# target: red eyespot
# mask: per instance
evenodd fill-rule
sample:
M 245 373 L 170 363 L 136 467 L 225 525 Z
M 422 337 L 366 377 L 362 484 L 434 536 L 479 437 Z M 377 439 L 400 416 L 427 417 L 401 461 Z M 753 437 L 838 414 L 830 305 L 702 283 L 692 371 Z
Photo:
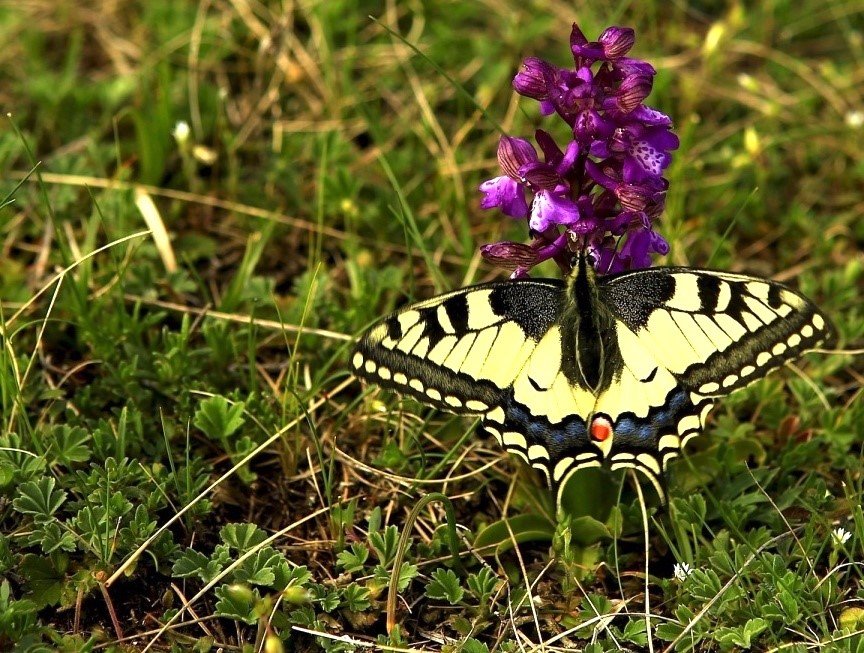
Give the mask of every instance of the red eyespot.
M 590 432 L 593 439 L 598 442 L 602 442 L 608 439 L 612 435 L 613 431 L 611 423 L 604 417 L 595 417 L 591 423 Z

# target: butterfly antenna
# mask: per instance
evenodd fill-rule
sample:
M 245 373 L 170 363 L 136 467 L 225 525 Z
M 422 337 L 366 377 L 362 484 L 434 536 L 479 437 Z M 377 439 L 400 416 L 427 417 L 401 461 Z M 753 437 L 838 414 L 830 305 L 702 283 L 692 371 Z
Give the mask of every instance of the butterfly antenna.
M 612 264 L 614 260 L 614 255 L 618 253 L 619 247 L 623 238 L 623 234 L 617 237 L 615 247 L 613 251 L 613 255 L 610 259 L 606 272 L 603 274 L 609 274 L 611 270 Z

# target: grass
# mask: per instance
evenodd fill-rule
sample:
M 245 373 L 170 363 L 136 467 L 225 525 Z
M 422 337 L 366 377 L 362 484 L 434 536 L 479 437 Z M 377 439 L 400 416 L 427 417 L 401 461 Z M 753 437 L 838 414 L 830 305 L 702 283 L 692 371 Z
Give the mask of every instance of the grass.
M 672 115 L 680 136 L 663 232 L 673 245 L 667 262 L 747 271 L 795 283 L 834 319 L 847 351 L 864 342 L 864 200 L 862 196 L 864 13 L 856 2 L 678 3 L 463 2 L 124 3 L 33 0 L 0 8 L 0 105 L 11 114 L 1 131 L 0 400 L 0 648 L 16 650 L 402 650 L 461 651 L 608 650 L 859 650 L 864 632 L 861 357 L 846 352 L 816 355 L 723 401 L 671 476 L 669 511 L 649 508 L 647 537 L 639 498 L 624 478 L 589 478 L 608 514 L 549 522 L 549 498 L 522 464 L 472 434 L 473 425 L 351 381 L 346 353 L 349 340 L 377 317 L 410 299 L 502 275 L 479 261 L 477 246 L 503 237 L 525 239 L 519 225 L 478 209 L 477 184 L 494 172 L 498 129 L 524 136 L 540 123 L 530 102 L 518 102 L 508 85 L 523 56 L 538 55 L 566 65 L 569 23 L 577 19 L 588 35 L 616 22 L 637 28 L 636 52 L 660 70 L 651 103 Z M 182 144 L 171 134 L 180 120 L 191 126 Z M 451 559 L 452 536 L 458 536 L 459 564 Z

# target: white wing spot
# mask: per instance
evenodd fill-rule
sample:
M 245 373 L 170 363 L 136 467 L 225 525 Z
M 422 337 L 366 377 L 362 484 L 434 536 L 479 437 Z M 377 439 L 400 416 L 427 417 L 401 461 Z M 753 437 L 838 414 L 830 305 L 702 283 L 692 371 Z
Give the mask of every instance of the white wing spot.
M 694 274 L 673 274 L 672 276 L 675 282 L 674 292 L 672 297 L 664 305 L 670 309 L 691 312 L 696 312 L 702 309 L 702 303 L 699 297 L 698 281 L 699 277 Z
M 390 380 L 392 375 L 389 369 L 385 367 L 379 367 L 378 370 L 378 374 L 382 379 L 386 380 Z
M 641 453 L 637 455 L 637 460 L 643 465 L 648 468 L 656 474 L 659 475 L 661 472 L 660 466 L 654 456 L 646 453 Z
M 527 442 L 524 436 L 517 432 L 509 431 L 504 433 L 502 437 L 505 447 L 517 446 L 523 449 L 527 448 Z
M 505 413 L 503 409 L 499 406 L 494 409 L 486 414 L 487 419 L 500 424 L 503 424 L 505 420 Z
M 809 338 L 813 336 L 814 332 L 814 330 L 812 326 L 808 324 L 801 328 L 801 335 L 805 338 Z
M 769 285 L 765 283 L 756 281 L 752 281 L 745 284 L 746 289 L 749 294 L 763 302 L 767 302 L 770 289 Z
M 746 327 L 752 332 L 759 330 L 763 326 L 763 322 L 750 312 L 742 311 L 741 317 Z
M 449 395 L 444 398 L 445 403 L 453 407 L 458 408 L 462 406 L 462 402 L 459 398 Z
M 397 316 L 401 331 L 404 335 L 412 327 L 418 323 L 421 317 L 419 312 L 414 310 L 408 310 Z
M 745 296 L 744 301 L 749 309 L 766 324 L 770 323 L 778 317 L 767 305 L 755 298 Z
M 501 446 L 504 446 L 501 434 L 497 429 L 488 426 L 484 426 L 484 430 L 492 435 Z
M 424 337 L 416 345 L 411 352 L 411 354 L 419 358 L 423 358 L 428 354 L 429 348 L 431 342 L 429 337 Z
M 373 361 L 369 360 L 365 362 L 365 364 L 364 368 L 366 372 L 371 374 L 374 373 L 377 367 L 376 363 Z
M 438 365 L 442 365 L 457 343 L 457 338 L 454 336 L 445 336 L 432 348 L 427 357 L 429 360 Z
M 398 372 L 394 374 L 393 379 L 397 383 L 403 385 L 407 384 L 408 380 L 407 376 L 404 373 Z
M 426 388 L 426 395 L 435 401 L 440 401 L 442 397 L 441 393 L 437 389 L 433 388 Z
M 555 466 L 552 474 L 553 478 L 556 482 L 560 481 L 563 476 L 574 461 L 574 457 L 565 457 L 558 461 L 558 462 Z
M 658 444 L 658 448 L 661 450 L 668 449 L 674 449 L 676 450 L 680 448 L 680 438 L 676 435 L 671 434 L 667 434 L 660 437 Z
M 544 459 L 549 459 L 549 454 L 547 449 L 541 445 L 531 445 L 528 449 L 528 454 L 529 458 L 533 460 Z
M 743 325 L 728 314 L 719 314 L 714 316 L 714 320 L 718 325 L 728 336 L 737 341 L 745 335 L 747 331 Z
M 480 401 L 476 400 L 468 400 L 465 404 L 466 408 L 476 411 L 479 413 L 488 410 L 488 405 Z
M 370 342 L 375 343 L 381 342 L 383 344 L 387 344 L 384 342 L 388 333 L 386 323 L 380 323 L 370 331 L 367 338 Z M 391 338 L 390 342 L 396 343 Z
M 687 415 L 680 420 L 679 419 L 678 428 L 678 432 L 684 432 L 692 430 L 698 430 L 701 426 L 698 416 L 694 415 Z M 664 448 L 663 439 L 669 437 L 674 438 L 676 445 L 678 441 L 678 436 L 662 436 L 660 439 L 660 448 Z
M 743 377 L 748 376 L 752 374 L 756 371 L 756 368 L 752 365 L 745 365 L 740 371 L 740 375 Z
M 778 356 L 782 354 L 786 351 L 787 347 L 786 343 L 777 343 L 772 349 L 772 354 Z
M 801 342 L 801 336 L 797 334 L 792 334 L 787 341 L 789 347 L 793 348 L 798 346 Z
M 479 377 L 480 371 L 488 358 L 492 345 L 500 329 L 493 327 L 480 331 L 474 338 L 470 349 L 466 355 L 460 368 L 461 372 L 475 378 Z
M 468 307 L 468 329 L 475 331 L 480 330 L 497 324 L 502 321 L 502 317 L 495 314 L 491 307 L 489 299 L 491 294 L 491 290 L 470 292 L 466 296 Z
M 821 315 L 815 314 L 813 318 L 812 322 L 816 329 L 821 330 L 825 327 L 825 322 Z
M 704 426 L 707 416 L 710 412 L 713 407 L 713 404 L 709 403 L 702 408 L 699 419 L 701 424 Z M 683 443 L 690 437 L 697 434 L 693 433 L 685 439 L 685 441 L 681 443 L 683 447 Z
M 464 337 L 458 341 L 444 361 L 443 365 L 457 372 L 463 364 L 474 341 L 473 334 L 468 337 Z
M 417 391 L 423 393 L 424 389 L 423 383 L 418 379 L 410 379 L 408 386 Z
M 720 387 L 718 383 L 714 382 L 704 383 L 699 389 L 699 392 L 703 394 L 710 394 L 717 391 Z
M 424 324 L 417 324 L 409 330 L 398 343 L 397 349 L 406 353 L 410 352 L 418 342 L 423 334 L 424 328 Z
M 526 454 L 523 450 L 517 448 L 508 449 L 509 452 L 516 455 L 530 465 L 530 461 Z
M 729 387 L 733 385 L 737 382 L 739 377 L 736 375 L 732 374 L 723 379 L 723 387 Z
M 352 362 L 353 366 L 358 369 L 363 365 L 364 359 L 363 355 L 360 352 L 356 352 L 353 357 Z
M 724 282 L 720 282 L 718 290 L 718 295 L 716 305 L 714 311 L 718 313 L 725 311 L 732 297 L 731 288 L 729 284 Z
M 772 357 L 769 352 L 761 352 L 756 359 L 756 366 L 763 367 L 770 361 Z
M 663 453 L 663 468 L 666 472 L 668 461 L 679 456 L 679 450 L 671 450 Z
M 794 293 L 785 289 L 781 294 L 781 298 L 783 302 L 789 305 L 794 308 L 799 308 L 803 306 L 804 302 L 801 297 Z

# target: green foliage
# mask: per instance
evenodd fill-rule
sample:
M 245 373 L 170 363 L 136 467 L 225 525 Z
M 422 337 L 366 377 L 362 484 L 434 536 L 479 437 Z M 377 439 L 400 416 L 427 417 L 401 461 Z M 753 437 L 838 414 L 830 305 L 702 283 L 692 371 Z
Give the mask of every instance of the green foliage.
M 52 3 L 9 3 L 0 9 L 4 104 L 13 116 L 0 131 L 0 243 L 0 507 L 0 650 L 78 651 L 147 645 L 154 624 L 124 615 L 190 618 L 179 603 L 208 588 L 192 608 L 213 635 L 194 646 L 295 651 L 349 651 L 357 640 L 464 653 L 515 652 L 569 629 L 567 646 L 592 652 L 647 648 L 643 515 L 629 482 L 602 471 L 574 474 L 565 493 L 562 519 L 528 468 L 472 434 L 469 423 L 346 381 L 346 339 L 410 298 L 501 276 L 476 258 L 477 244 L 503 239 L 526 240 L 524 225 L 478 210 L 476 185 L 495 173 L 496 121 L 521 137 L 547 125 L 526 102 L 513 109 L 511 79 L 524 55 L 537 55 L 567 66 L 569 22 L 577 19 L 591 38 L 610 23 L 637 27 L 635 54 L 659 65 L 650 103 L 672 114 L 681 143 L 672 166 L 663 231 L 673 248 L 666 262 L 742 270 L 793 281 L 833 317 L 846 349 L 864 342 L 861 196 L 860 13 L 849 3 L 833 13 L 817 2 L 679 5 L 575 3 L 566 17 L 556 3 L 400 3 L 398 16 L 382 14 L 380 1 L 299 3 L 284 12 L 152 0 L 126 12 L 89 12 L 65 0 Z M 861 356 L 812 355 L 799 364 L 807 379 L 785 370 L 721 402 L 669 474 L 669 510 L 649 506 L 648 576 L 654 650 L 677 640 L 676 651 L 860 649 L 863 549 Z M 452 497 L 460 530 L 462 570 L 451 562 L 440 505 L 420 510 L 397 581 L 396 630 L 381 636 L 400 533 L 419 496 L 439 490 Z M 174 622 L 153 646 L 187 651 L 201 626 Z M 171 246 L 144 228 L 139 193 L 152 197 Z M 203 490 L 267 439 L 267 448 L 197 501 Z M 110 620 L 109 601 L 122 621 L 124 643 Z M 179 143 L 177 121 L 189 122 L 189 138 Z
M 439 569 L 432 572 L 431 576 L 431 580 L 426 587 L 426 595 L 432 599 L 447 600 L 452 606 L 460 603 L 464 595 L 464 590 L 461 586 L 459 579 L 453 571 L 448 569 Z

